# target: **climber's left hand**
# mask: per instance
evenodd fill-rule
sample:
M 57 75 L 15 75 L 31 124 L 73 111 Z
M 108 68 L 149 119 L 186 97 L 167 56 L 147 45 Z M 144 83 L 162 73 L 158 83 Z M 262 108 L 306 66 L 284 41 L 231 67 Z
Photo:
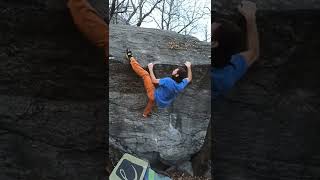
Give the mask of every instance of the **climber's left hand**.
M 154 64 L 153 63 L 149 63 L 148 66 L 149 69 L 153 69 Z

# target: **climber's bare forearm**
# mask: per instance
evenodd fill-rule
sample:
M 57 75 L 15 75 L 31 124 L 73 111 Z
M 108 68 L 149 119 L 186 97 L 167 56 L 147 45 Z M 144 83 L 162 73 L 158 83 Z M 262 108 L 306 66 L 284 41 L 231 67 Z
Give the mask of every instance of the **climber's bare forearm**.
M 192 72 L 191 67 L 187 67 L 188 71 L 188 78 L 187 78 L 190 83 L 192 80 Z
M 151 69 L 149 66 L 149 71 L 151 78 L 151 79 L 154 84 L 158 84 L 159 83 L 159 79 L 156 78 L 153 71 L 153 66 Z
M 191 82 L 192 78 L 191 62 L 187 61 L 186 60 L 185 65 L 187 68 L 188 73 L 188 77 L 186 79 L 189 81 L 187 82 Z
M 259 56 L 259 40 L 257 27 L 256 22 L 255 16 L 251 18 L 247 18 L 247 26 L 246 24 L 247 30 L 247 46 L 248 50 L 247 51 L 242 53 L 246 58 L 248 60 L 248 64 L 250 65 L 255 61 L 256 61 Z
M 241 3 L 238 7 L 239 12 L 244 16 L 246 20 L 247 38 L 247 51 L 240 53 L 243 55 L 247 62 L 249 66 L 255 61 L 258 59 L 259 55 L 259 39 L 257 27 L 256 22 L 256 14 L 257 8 L 255 3 L 253 2 L 244 0 Z

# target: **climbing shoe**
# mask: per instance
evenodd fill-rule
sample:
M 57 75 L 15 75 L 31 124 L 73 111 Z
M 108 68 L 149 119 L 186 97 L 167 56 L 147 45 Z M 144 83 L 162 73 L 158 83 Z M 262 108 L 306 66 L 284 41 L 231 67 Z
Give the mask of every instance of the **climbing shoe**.
M 132 53 L 130 49 L 127 49 L 126 52 L 126 57 L 129 61 L 132 56 Z
M 114 60 L 115 58 L 113 55 L 109 54 L 109 60 Z

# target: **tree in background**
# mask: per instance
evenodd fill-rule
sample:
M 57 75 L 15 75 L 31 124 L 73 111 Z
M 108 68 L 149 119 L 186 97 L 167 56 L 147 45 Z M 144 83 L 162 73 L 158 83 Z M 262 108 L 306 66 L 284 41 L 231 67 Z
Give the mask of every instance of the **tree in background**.
M 210 33 L 208 30 L 208 23 L 211 21 L 206 22 L 200 21 L 204 16 L 210 17 L 211 10 L 210 12 L 211 5 L 209 0 L 202 1 L 192 0 L 109 0 L 109 19 L 111 23 L 118 24 L 123 24 L 140 26 L 144 23 L 145 25 L 153 24 L 154 28 L 166 30 L 174 31 L 181 34 L 188 35 L 193 35 L 196 31 L 199 35 L 199 32 L 203 33 L 204 41 L 210 41 Z
M 187 0 L 163 0 L 162 7 L 158 8 L 156 8 L 160 11 L 161 17 L 161 19 L 153 17 L 158 26 L 158 28 L 163 29 L 174 31 L 185 34 L 185 35 L 189 34 L 195 29 L 197 29 L 199 24 L 197 22 L 206 15 L 210 14 L 210 8 L 205 6 L 203 2 L 205 1 Z
M 112 22 L 116 24 L 118 23 L 118 19 L 120 16 L 120 18 L 125 24 L 132 25 L 141 26 L 141 25 L 144 21 L 152 12 L 158 5 L 162 0 L 115 0 L 111 0 L 111 2 L 109 1 L 110 6 L 109 7 L 109 22 Z

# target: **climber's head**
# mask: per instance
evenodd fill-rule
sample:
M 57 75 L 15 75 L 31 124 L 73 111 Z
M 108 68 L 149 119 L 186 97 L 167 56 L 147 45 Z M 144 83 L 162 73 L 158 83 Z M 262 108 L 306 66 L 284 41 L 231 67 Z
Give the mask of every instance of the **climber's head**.
M 182 82 L 183 79 L 187 77 L 187 72 L 184 68 L 180 67 L 172 71 L 172 79 L 176 81 L 178 83 Z
M 240 52 L 242 43 L 241 40 L 241 30 L 239 26 L 232 22 L 227 20 L 219 19 L 220 20 L 215 20 L 212 24 L 211 28 L 212 28 L 213 39 L 212 43 L 213 53 L 213 62 L 212 64 L 216 67 L 223 67 L 229 63 L 231 59 L 231 56 L 235 54 Z

